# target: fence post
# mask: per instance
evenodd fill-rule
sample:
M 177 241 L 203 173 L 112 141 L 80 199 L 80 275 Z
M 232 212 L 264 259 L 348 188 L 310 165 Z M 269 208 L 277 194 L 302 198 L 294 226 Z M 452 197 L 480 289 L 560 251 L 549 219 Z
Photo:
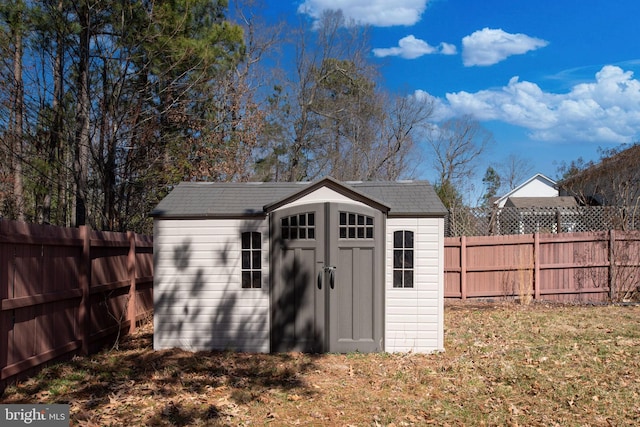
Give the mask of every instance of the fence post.
M 79 226 L 82 240 L 82 250 L 79 268 L 79 285 L 81 293 L 81 297 L 80 304 L 78 308 L 78 337 L 81 342 L 81 352 L 84 356 L 89 354 L 90 326 L 90 292 L 91 270 L 91 243 L 90 236 L 91 232 L 90 227 L 86 225 Z
M 609 291 L 609 295 L 610 301 L 613 301 L 615 297 L 616 265 L 615 248 L 615 232 L 612 228 L 609 231 Z
M 0 373 L 7 366 L 9 349 L 8 348 L 9 332 L 13 326 L 11 321 L 10 312 L 0 310 L 0 339 L 2 344 L 0 347 Z M 9 258 L 9 245 L 4 244 L 0 244 L 0 309 L 3 300 L 9 298 Z M 6 380 L 0 375 L 0 396 L 2 396 L 6 386 Z M 6 221 L 0 220 L 0 238 L 5 231 Z
M 461 236 L 461 247 L 460 245 L 461 251 L 460 255 L 461 265 L 460 281 L 461 291 L 461 299 L 466 301 L 467 295 L 467 279 L 466 274 L 467 276 L 466 243 L 466 236 Z
M 534 300 L 539 300 L 541 287 L 540 280 L 540 238 L 539 233 L 534 233 L 533 264 L 534 262 L 534 279 L 533 277 L 534 285 Z
M 127 235 L 129 242 L 129 249 L 127 261 L 128 276 L 130 285 L 129 290 L 128 312 L 127 314 L 130 324 L 129 333 L 133 333 L 136 328 L 137 307 L 136 298 L 136 236 L 134 232 L 128 230 Z

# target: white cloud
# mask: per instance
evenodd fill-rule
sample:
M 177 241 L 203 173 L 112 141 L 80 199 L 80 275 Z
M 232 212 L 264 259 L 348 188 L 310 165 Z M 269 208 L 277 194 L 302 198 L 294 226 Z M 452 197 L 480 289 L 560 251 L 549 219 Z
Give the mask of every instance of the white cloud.
M 411 96 L 420 101 L 430 102 L 433 103 L 433 113 L 430 118 L 431 121 L 435 123 L 443 121 L 455 116 L 454 112 L 452 111 L 450 106 L 441 98 L 435 97 L 427 92 L 422 90 L 416 90 Z
M 473 93 L 463 91 L 446 95 L 446 113 L 458 115 L 470 114 L 482 121 L 496 120 L 529 129 L 533 139 L 552 141 L 614 143 L 634 142 L 640 128 L 640 81 L 633 77 L 633 72 L 624 70 L 619 67 L 608 65 L 595 74 L 595 79 L 587 83 L 574 85 L 568 93 L 558 94 L 543 91 L 537 84 L 521 80 L 514 76 L 507 85 L 497 90 L 484 90 Z
M 441 43 L 437 48 L 420 39 L 415 38 L 413 35 L 409 35 L 399 40 L 397 47 L 385 48 L 379 48 L 373 49 L 374 55 L 378 57 L 395 56 L 399 56 L 406 59 L 414 59 L 424 55 L 438 53 L 450 55 L 455 54 L 457 50 L 455 46 L 447 43 Z
M 316 19 L 320 17 L 323 11 L 341 9 L 346 19 L 352 19 L 358 23 L 381 27 L 401 25 L 410 26 L 419 22 L 429 0 L 396 0 L 392 1 L 384 0 L 306 0 L 298 7 L 298 12 L 308 15 Z
M 442 54 L 447 55 L 453 55 L 457 54 L 457 49 L 455 45 L 443 42 L 444 43 L 440 43 L 440 49 Z
M 462 52 L 463 62 L 465 66 L 487 66 L 495 64 L 504 60 L 510 56 L 521 54 L 547 46 L 548 42 L 544 40 L 528 36 L 524 34 L 511 34 L 506 32 L 501 29 L 493 29 L 485 28 L 462 38 Z

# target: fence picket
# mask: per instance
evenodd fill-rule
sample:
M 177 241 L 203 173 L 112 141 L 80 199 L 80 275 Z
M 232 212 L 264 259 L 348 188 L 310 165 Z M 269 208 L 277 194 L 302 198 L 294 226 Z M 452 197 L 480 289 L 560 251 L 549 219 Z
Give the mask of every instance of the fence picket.
M 14 221 L 0 220 L 0 343 L 0 395 L 8 382 L 58 358 L 67 358 L 77 354 L 89 354 L 112 340 L 119 330 L 130 332 L 135 329 L 136 321 L 152 312 L 153 248 L 152 239 L 132 233 L 108 233 L 92 231 L 89 227 L 69 228 L 35 225 Z M 103 306 L 120 307 L 129 299 L 128 309 L 124 310 L 120 324 L 100 314 Z M 120 262 L 125 252 L 126 263 Z
M 459 256 L 445 256 L 445 298 L 452 299 L 487 298 L 522 298 L 531 293 L 536 300 L 598 302 L 638 297 L 640 284 L 635 279 L 640 276 L 640 256 L 637 249 L 640 245 L 640 233 L 636 231 L 617 231 L 607 232 L 497 236 L 459 237 L 445 238 L 445 254 L 452 254 L 454 250 L 460 250 Z

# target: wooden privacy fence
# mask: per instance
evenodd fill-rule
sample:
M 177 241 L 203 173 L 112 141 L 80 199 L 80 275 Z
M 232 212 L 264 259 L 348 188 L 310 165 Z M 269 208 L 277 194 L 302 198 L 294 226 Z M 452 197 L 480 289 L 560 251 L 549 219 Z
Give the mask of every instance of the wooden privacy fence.
M 8 381 L 49 361 L 78 354 L 88 354 L 113 341 L 121 331 L 128 332 L 135 329 L 137 321 L 150 314 L 153 307 L 153 243 L 150 237 L 130 233 L 97 232 L 87 227 L 69 228 L 35 225 L 12 221 L 0 220 L 0 351 L 0 393 Z
M 537 234 L 473 237 L 457 237 L 445 238 L 445 298 L 465 300 L 471 298 L 518 298 L 524 300 L 532 299 L 567 302 L 574 301 L 588 302 L 617 301 L 637 298 L 640 284 L 640 233 L 636 231 L 612 231 L 554 234 Z

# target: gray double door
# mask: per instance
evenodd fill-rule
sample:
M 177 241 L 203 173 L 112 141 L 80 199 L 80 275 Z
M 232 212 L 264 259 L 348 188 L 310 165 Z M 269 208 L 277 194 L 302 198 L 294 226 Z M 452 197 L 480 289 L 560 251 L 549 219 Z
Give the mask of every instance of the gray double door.
M 383 232 L 384 222 L 382 213 L 376 209 L 365 206 L 339 203 L 319 203 L 289 207 L 276 211 L 272 217 L 272 251 L 273 257 L 271 346 L 273 351 L 336 352 L 374 352 L 383 350 Z

